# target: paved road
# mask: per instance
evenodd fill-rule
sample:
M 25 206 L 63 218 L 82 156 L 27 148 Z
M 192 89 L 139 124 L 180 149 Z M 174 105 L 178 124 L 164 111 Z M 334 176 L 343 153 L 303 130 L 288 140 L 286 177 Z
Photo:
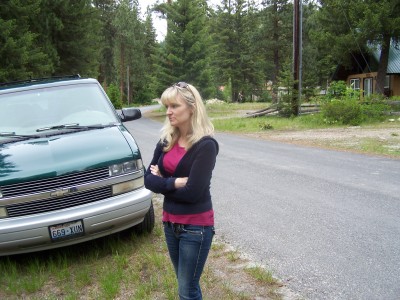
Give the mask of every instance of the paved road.
M 400 299 L 400 161 L 348 153 L 323 150 L 241 137 L 225 134 L 217 134 L 220 150 L 212 183 L 212 190 L 218 236 L 250 255 L 256 262 L 264 264 L 296 293 L 305 299 Z M 149 162 L 161 127 L 160 123 L 143 118 L 129 123 L 128 127 L 138 139 L 146 166 Z

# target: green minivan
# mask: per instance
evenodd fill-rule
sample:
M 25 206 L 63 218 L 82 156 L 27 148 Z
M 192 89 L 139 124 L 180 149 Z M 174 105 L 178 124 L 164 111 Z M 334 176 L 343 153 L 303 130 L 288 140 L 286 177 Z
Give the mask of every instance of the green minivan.
M 154 226 L 154 212 L 152 202 L 152 193 L 144 187 L 144 168 L 139 148 L 135 140 L 122 123 L 142 117 L 139 109 L 127 108 L 118 113 L 115 109 L 97 80 L 76 76 L 31 80 L 0 84 L 0 256 L 38 251 L 80 243 L 133 227 L 142 232 L 151 232 Z

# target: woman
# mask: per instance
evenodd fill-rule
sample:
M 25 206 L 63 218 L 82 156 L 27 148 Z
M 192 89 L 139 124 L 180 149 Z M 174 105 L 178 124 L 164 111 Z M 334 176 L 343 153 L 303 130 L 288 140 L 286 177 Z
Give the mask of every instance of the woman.
M 167 117 L 162 130 L 160 141 L 157 145 L 150 166 L 145 173 L 145 186 L 152 191 L 164 195 L 163 212 L 163 222 L 165 235 L 170 257 L 172 261 L 178 281 L 180 299 L 203 299 L 199 282 L 211 245 L 214 232 L 214 213 L 212 205 L 210 190 L 210 183 L 219 148 L 216 140 L 212 137 L 214 129 L 206 114 L 205 106 L 199 93 L 195 87 L 184 82 L 180 82 L 166 89 L 161 96 L 161 102 L 167 109 L 166 113 Z

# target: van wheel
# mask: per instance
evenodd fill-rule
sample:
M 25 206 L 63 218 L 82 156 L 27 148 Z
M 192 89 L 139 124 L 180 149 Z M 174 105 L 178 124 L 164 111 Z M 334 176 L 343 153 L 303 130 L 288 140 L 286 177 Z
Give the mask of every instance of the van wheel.
M 153 232 L 151 231 L 153 230 L 155 223 L 155 216 L 154 211 L 153 204 L 151 201 L 151 205 L 148 212 L 147 212 L 143 221 L 143 222 L 135 226 L 135 231 L 140 234 Z

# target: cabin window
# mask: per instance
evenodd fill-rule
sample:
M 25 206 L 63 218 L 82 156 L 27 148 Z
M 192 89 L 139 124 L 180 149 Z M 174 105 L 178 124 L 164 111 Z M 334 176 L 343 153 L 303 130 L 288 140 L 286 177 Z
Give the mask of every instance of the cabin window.
M 386 89 L 390 89 L 390 75 L 386 75 L 385 78 L 385 83 L 384 88 Z
M 391 96 L 390 81 L 391 78 L 390 75 L 386 75 L 385 78 L 384 90 L 384 94 L 386 97 L 390 97 Z
M 350 86 L 353 90 L 358 91 L 360 90 L 360 79 L 358 78 L 353 78 L 355 79 L 350 79 Z
M 363 84 L 364 96 L 368 96 L 372 94 L 373 90 L 372 88 L 373 84 L 371 83 L 373 83 L 373 79 L 371 78 L 365 78 Z

